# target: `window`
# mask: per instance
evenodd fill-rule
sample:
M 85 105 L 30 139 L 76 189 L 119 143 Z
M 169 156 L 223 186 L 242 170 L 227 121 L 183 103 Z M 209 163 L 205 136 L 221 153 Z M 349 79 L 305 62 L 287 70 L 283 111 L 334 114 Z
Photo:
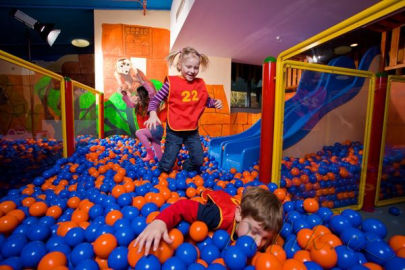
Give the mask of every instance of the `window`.
M 262 66 L 251 65 L 247 64 L 236 63 L 232 63 L 231 76 L 231 108 L 244 108 L 261 109 L 262 80 Z

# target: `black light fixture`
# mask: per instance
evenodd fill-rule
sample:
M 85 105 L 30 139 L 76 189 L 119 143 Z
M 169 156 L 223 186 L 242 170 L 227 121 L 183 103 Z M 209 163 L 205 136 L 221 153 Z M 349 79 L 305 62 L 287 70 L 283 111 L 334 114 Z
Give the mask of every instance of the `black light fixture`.
M 54 29 L 54 24 L 47 24 L 41 23 L 31 17 L 20 10 L 15 9 L 12 11 L 12 15 L 19 21 L 23 23 L 28 27 L 37 31 L 40 35 L 42 39 L 46 41 L 49 45 L 50 46 L 52 46 L 57 38 L 61 31 L 60 29 Z

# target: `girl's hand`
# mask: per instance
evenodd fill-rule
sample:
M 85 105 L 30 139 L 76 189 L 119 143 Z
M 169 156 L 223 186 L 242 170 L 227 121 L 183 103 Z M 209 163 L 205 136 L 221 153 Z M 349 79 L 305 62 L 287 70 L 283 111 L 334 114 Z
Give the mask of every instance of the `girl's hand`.
M 145 81 L 145 76 L 142 71 L 141 71 L 138 69 L 136 69 L 136 79 L 139 83 L 143 85 Z
M 138 246 L 138 252 L 140 253 L 145 245 L 145 256 L 149 254 L 150 249 L 153 243 L 153 251 L 157 251 L 161 238 L 170 245 L 173 241 L 169 236 L 165 222 L 161 220 L 157 219 L 150 223 L 136 239 L 133 245 L 134 247 Z
M 156 128 L 157 124 L 161 124 L 161 122 L 158 116 L 157 115 L 156 111 L 150 111 L 149 114 L 149 119 L 144 123 L 147 128 L 151 130 Z
M 214 105 L 216 109 L 222 109 L 223 105 L 222 106 L 222 101 L 220 100 L 215 100 L 215 101 Z

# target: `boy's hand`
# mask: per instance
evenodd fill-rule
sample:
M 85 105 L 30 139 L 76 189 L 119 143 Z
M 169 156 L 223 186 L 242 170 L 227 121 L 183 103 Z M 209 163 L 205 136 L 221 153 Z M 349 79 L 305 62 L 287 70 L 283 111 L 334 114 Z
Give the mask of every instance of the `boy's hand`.
M 166 224 L 164 221 L 157 219 L 150 223 L 136 239 L 134 243 L 134 247 L 138 246 L 138 252 L 141 252 L 143 247 L 145 246 L 145 256 L 149 254 L 150 249 L 153 242 L 153 251 L 157 250 L 161 239 L 163 236 L 163 240 L 169 244 L 170 244 L 174 241 L 169 237 Z
M 138 69 L 136 69 L 136 75 L 135 75 L 137 80 L 140 84 L 144 84 L 145 80 L 145 76 L 142 71 L 141 71 Z
M 147 128 L 151 130 L 151 129 L 155 129 L 157 124 L 161 124 L 161 122 L 158 116 L 157 115 L 156 111 L 150 111 L 149 114 L 150 115 L 149 118 L 144 124 Z
M 223 105 L 222 106 L 222 101 L 220 100 L 215 100 L 215 101 L 214 105 L 216 109 L 222 109 Z

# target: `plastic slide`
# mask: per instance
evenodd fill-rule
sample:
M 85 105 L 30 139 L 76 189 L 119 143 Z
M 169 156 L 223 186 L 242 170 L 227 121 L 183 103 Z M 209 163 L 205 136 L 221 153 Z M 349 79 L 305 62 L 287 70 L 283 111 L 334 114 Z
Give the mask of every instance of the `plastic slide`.
M 285 108 L 284 127 L 283 148 L 286 149 L 303 139 L 320 120 L 325 115 L 332 110 L 347 102 L 357 95 L 361 88 L 364 82 L 364 78 L 334 74 L 308 71 L 304 71 L 295 95 L 285 103 Z M 250 128 L 244 132 L 231 136 L 213 138 L 210 143 L 209 154 L 217 160 L 220 168 L 225 169 L 235 168 L 239 171 L 243 171 L 258 161 L 260 149 L 260 135 L 261 121 L 259 120 Z M 373 47 L 366 52 L 360 62 L 359 67 L 360 70 L 368 70 L 371 63 L 374 58 L 379 52 L 378 47 Z M 342 56 L 329 61 L 328 65 L 350 68 L 354 68 L 353 60 L 348 57 Z

